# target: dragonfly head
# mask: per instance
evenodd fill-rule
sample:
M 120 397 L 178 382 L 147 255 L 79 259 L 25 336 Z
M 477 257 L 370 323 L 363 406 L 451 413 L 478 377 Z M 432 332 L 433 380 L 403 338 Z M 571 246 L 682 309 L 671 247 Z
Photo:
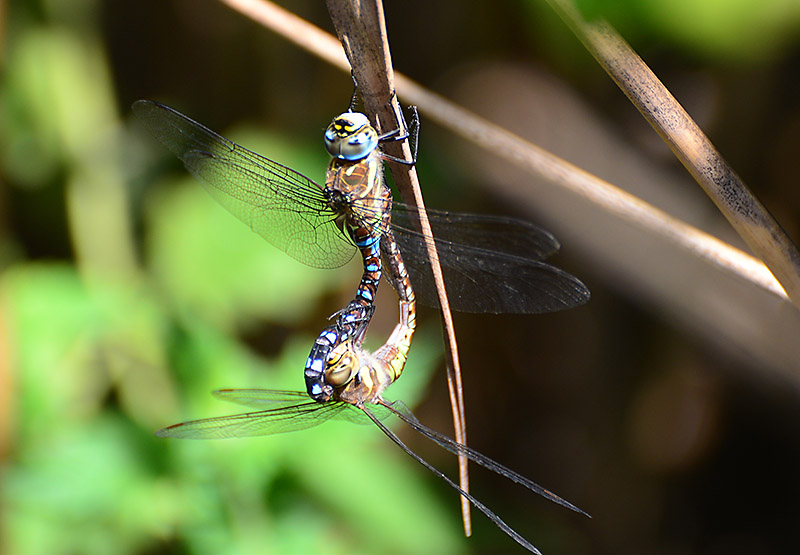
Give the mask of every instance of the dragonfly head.
M 351 341 L 343 341 L 330 348 L 325 354 L 312 352 L 306 365 L 305 378 L 308 395 L 317 402 L 326 402 L 331 400 L 335 391 L 349 384 L 358 374 L 360 367 L 360 360 L 353 346 Z
M 345 341 L 335 346 L 331 351 L 326 361 L 326 368 L 324 374 L 324 378 L 325 382 L 335 388 L 339 388 L 349 383 L 358 372 L 360 365 L 359 357 L 356 354 L 350 341 Z
M 357 161 L 366 157 L 377 148 L 379 139 L 377 131 L 372 127 L 366 115 L 356 112 L 345 112 L 334 118 L 324 133 L 325 146 L 331 156 L 338 159 L 350 161 Z

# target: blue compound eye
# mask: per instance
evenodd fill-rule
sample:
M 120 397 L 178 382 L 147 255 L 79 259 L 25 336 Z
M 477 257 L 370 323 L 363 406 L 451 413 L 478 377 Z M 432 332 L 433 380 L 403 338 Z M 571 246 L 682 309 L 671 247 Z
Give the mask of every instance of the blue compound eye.
M 331 156 L 342 160 L 357 161 L 367 157 L 378 146 L 378 134 L 370 124 L 368 118 L 363 114 L 355 112 L 348 112 L 338 115 L 325 131 L 324 140 L 326 148 Z

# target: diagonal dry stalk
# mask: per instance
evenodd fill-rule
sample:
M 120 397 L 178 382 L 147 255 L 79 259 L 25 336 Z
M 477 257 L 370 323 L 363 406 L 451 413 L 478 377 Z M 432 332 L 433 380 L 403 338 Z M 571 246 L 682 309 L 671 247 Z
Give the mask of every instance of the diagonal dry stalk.
M 377 119 L 381 133 L 392 130 L 403 124 L 402 108 L 395 94 L 394 75 L 381 0 L 327 0 L 328 9 L 338 36 L 352 68 L 365 109 L 366 113 Z M 447 366 L 447 381 L 451 402 L 456 440 L 466 446 L 466 429 L 461 374 L 454 326 L 435 245 L 430 241 L 427 246 L 439 298 L 445 334 L 448 359 Z M 424 235 L 433 237 L 424 208 L 424 204 L 415 166 L 389 162 L 393 176 L 404 202 L 420 208 L 419 224 Z M 412 155 L 408 140 L 387 142 L 381 147 L 388 155 L 405 160 L 412 160 Z M 469 492 L 468 461 L 465 455 L 459 455 L 459 484 L 464 491 Z M 465 535 L 471 535 L 470 503 L 463 495 L 461 501 Z
M 747 187 L 685 110 L 644 62 L 609 24 L 601 19 L 591 22 L 585 21 L 572 0 L 548 0 L 548 2 L 667 144 L 688 171 L 754 253 L 763 261 L 780 283 L 794 305 L 800 308 L 800 252 L 779 224 Z

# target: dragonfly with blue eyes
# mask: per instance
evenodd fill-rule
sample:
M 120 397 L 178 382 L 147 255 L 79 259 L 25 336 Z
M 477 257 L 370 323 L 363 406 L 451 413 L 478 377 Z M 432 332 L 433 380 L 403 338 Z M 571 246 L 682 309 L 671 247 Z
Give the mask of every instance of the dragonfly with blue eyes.
M 349 111 L 336 117 L 325 132 L 325 145 L 332 156 L 324 188 L 294 171 L 237 145 L 170 108 L 148 100 L 134 103 L 134 112 L 160 141 L 173 151 L 219 202 L 265 238 L 299 260 L 316 267 L 336 267 L 347 262 L 358 248 L 362 254 L 364 270 L 355 298 L 318 337 L 307 360 L 305 372 L 308 399 L 304 393 L 262 390 L 221 390 L 220 397 L 265 411 L 177 424 L 158 432 L 165 437 L 196 438 L 244 437 L 305 429 L 335 417 L 372 421 L 403 450 L 448 483 L 524 547 L 539 552 L 484 505 L 412 451 L 389 430 L 372 411 L 397 415 L 414 429 L 453 453 L 466 457 L 528 487 L 555 502 L 582 513 L 568 502 L 473 450 L 423 426 L 402 404 L 384 402 L 382 392 L 402 374 L 416 323 L 414 282 L 423 301 L 435 307 L 438 303 L 427 259 L 427 244 L 435 241 L 453 307 L 462 311 L 534 313 L 564 309 L 587 302 L 590 293 L 578 279 L 541 261 L 558 250 L 558 242 L 547 232 L 516 219 L 428 210 L 436 240 L 416 232 L 416 210 L 402 205 L 392 206 L 391 193 L 382 180 L 382 155 L 377 145 L 395 134 L 379 135 L 363 114 Z M 388 262 L 390 282 L 399 294 L 400 321 L 387 342 L 372 354 L 360 348 L 374 309 L 372 302 L 381 276 L 381 256 Z

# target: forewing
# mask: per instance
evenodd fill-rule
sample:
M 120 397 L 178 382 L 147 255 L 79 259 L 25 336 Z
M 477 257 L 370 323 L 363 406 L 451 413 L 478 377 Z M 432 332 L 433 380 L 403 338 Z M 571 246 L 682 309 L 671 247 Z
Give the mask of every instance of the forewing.
M 312 401 L 307 393 L 303 392 L 280 390 L 256 389 L 222 389 L 212 392 L 214 396 L 222 400 L 249 407 L 262 410 L 271 410 L 280 409 L 293 406 L 302 406 L 308 403 L 320 404 Z
M 318 268 L 332 268 L 341 266 L 352 258 L 356 250 L 347 236 L 335 226 L 336 215 L 330 208 L 320 186 L 296 171 L 270 160 L 232 142 L 169 107 L 151 101 L 139 100 L 133 106 L 133 111 L 151 133 L 185 163 L 187 169 L 201 181 L 209 193 L 228 210 L 268 241 L 299 261 Z

